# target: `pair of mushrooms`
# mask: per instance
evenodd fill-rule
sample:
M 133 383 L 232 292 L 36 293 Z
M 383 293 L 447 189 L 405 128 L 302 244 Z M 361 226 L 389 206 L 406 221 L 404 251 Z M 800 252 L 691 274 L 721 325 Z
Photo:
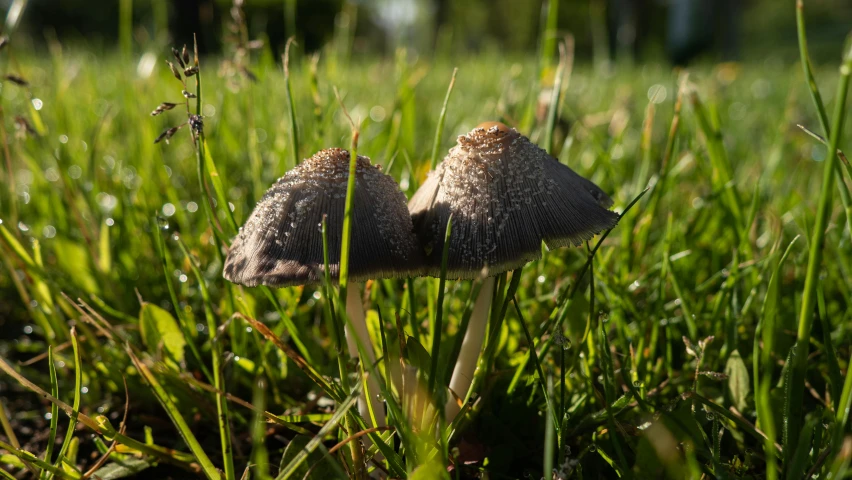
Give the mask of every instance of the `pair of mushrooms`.
M 599 187 L 559 162 L 511 127 L 489 121 L 458 137 L 458 143 L 408 202 L 395 181 L 360 155 L 357 160 L 350 257 L 350 280 L 357 283 L 370 279 L 440 275 L 445 230 L 451 214 L 453 223 L 449 243 L 447 278 L 470 279 L 484 278 L 449 385 L 451 391 L 444 415 L 449 423 L 461 409 L 454 397 L 466 398 L 482 346 L 495 285 L 494 276 L 540 258 L 542 241 L 551 249 L 571 245 L 576 246 L 616 224 L 619 216 L 607 209 L 613 202 Z M 284 175 L 266 192 L 233 243 L 224 266 L 224 277 L 229 281 L 251 287 L 259 285 L 278 287 L 321 283 L 324 268 L 322 236 L 319 226 L 325 215 L 329 232 L 341 232 L 348 176 L 349 152 L 341 149 L 322 150 Z M 368 362 L 376 362 L 356 284 L 347 289 L 346 308 L 350 321 L 345 332 L 350 356 L 359 356 L 354 334 L 365 347 Z M 359 411 L 366 420 L 372 410 L 378 426 L 385 424 L 384 408 L 377 395 L 380 390 L 375 378 L 369 376 L 366 390 L 359 400 Z M 338 277 L 341 241 L 338 235 L 328 236 L 330 277 Z

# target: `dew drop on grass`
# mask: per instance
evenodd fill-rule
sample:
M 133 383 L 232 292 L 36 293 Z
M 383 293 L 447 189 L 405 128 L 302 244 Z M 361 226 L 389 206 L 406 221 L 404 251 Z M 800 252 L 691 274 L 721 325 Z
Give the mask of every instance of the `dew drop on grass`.
M 23 329 L 24 333 L 28 335 L 32 334 L 33 332 L 33 327 L 29 325 L 26 325 Z

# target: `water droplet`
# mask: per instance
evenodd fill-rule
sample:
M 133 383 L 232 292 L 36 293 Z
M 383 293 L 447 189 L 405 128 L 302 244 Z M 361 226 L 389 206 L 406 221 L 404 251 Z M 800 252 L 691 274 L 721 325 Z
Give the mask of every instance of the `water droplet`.
M 589 446 L 589 452 L 593 452 L 592 453 L 596 452 L 596 446 L 597 445 L 593 444 Z
M 29 325 L 26 325 L 23 329 L 24 333 L 28 335 L 33 333 L 33 327 Z
M 37 98 L 33 98 L 32 100 L 32 104 L 35 110 L 39 111 L 41 110 L 43 106 L 43 102 L 41 99 Z
M 190 213 L 195 213 L 198 209 L 198 205 L 195 201 L 191 201 L 187 203 L 186 208 Z
M 175 214 L 176 210 L 176 207 L 171 203 L 165 203 L 162 208 L 162 212 L 166 217 L 170 217 Z

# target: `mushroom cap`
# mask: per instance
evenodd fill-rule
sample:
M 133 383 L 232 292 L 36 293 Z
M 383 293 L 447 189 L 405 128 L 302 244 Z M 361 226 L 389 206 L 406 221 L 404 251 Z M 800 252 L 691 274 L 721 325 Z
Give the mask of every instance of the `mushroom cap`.
M 565 246 L 578 246 L 617 223 L 619 215 L 607 209 L 614 203 L 599 187 L 549 155 L 516 130 L 498 122 L 487 122 L 458 137 L 458 142 L 413 196 L 408 204 L 415 230 L 425 250 L 425 275 L 440 276 L 442 251 L 448 217 L 452 214 L 453 222 L 449 246 L 448 277 L 468 279 L 497 274 L 517 268 L 540 257 L 542 240 L 550 249 Z
M 223 276 L 229 281 L 251 287 L 261 285 L 277 287 L 321 283 L 324 267 L 321 221 L 326 216 L 330 276 L 336 279 L 339 275 L 342 228 L 346 198 L 350 153 L 346 150 L 336 148 L 319 151 L 285 174 L 263 196 L 233 242 L 225 262 Z M 406 205 L 406 198 L 393 178 L 385 174 L 366 157 L 358 155 L 356 169 L 356 183 L 353 207 L 350 254 L 350 281 L 361 281 L 373 278 L 391 278 L 417 275 L 421 270 L 422 256 Z

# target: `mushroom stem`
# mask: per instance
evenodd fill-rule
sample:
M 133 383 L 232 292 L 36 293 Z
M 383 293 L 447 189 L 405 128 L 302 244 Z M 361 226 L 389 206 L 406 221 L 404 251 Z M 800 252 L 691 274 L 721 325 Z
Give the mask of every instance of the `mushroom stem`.
M 369 369 L 376 361 L 373 345 L 368 333 L 363 305 L 360 298 L 358 283 L 352 282 L 347 290 L 346 311 L 350 321 L 345 326 L 345 332 L 350 358 L 359 358 L 357 341 L 360 341 L 365 351 L 366 357 L 361 359 L 361 363 L 365 370 L 369 373 Z M 375 375 L 369 374 L 366 380 L 366 389 L 362 391 L 358 401 L 359 414 L 364 418 L 368 425 L 371 423 L 370 407 L 377 423 L 373 427 L 385 426 L 386 422 L 384 406 L 379 397 L 381 391 Z
M 484 341 L 489 312 L 494 292 L 495 284 L 495 277 L 488 277 L 484 281 L 474 305 L 470 320 L 462 344 L 457 361 L 454 367 L 449 386 L 451 393 L 445 406 L 445 418 L 447 423 L 452 422 L 459 412 L 461 407 L 453 395 L 465 400 L 474 376 L 476 366 Z

